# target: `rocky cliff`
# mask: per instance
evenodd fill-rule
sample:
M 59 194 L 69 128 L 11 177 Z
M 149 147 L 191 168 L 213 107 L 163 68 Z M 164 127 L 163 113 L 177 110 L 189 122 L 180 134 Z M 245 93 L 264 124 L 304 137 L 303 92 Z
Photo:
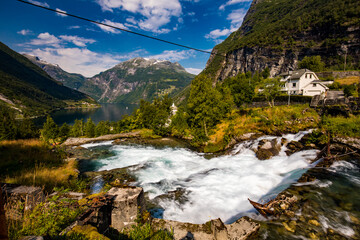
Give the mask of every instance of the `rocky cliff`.
M 261 71 L 268 67 L 272 76 L 284 71 L 297 69 L 297 64 L 306 56 L 313 56 L 320 55 L 328 68 L 342 70 L 344 66 L 348 69 L 358 69 L 360 58 L 360 8 L 357 0 L 342 1 L 338 0 L 311 0 L 307 1 L 299 0 L 254 0 L 245 18 L 241 27 L 224 41 L 213 49 L 213 54 L 209 59 L 204 73 L 208 74 L 216 81 L 220 81 L 230 76 L 234 76 L 239 73 Z

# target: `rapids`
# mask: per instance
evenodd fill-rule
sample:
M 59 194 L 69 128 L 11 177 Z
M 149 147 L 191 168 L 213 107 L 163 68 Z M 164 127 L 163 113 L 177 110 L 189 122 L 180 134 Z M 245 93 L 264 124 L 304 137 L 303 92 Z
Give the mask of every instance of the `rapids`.
M 290 156 L 285 153 L 286 148 L 282 147 L 280 154 L 268 160 L 262 161 L 258 159 L 252 149 L 256 148 L 261 139 L 273 139 L 275 136 L 266 136 L 253 141 L 244 142 L 235 146 L 231 154 L 209 158 L 202 154 L 183 148 L 159 148 L 137 145 L 113 145 L 109 142 L 82 145 L 87 149 L 107 148 L 114 156 L 97 159 L 92 171 L 98 171 L 129 167 L 128 171 L 135 176 L 137 180 L 135 185 L 143 187 L 151 202 L 155 200 L 159 207 L 158 211 L 153 211 L 156 217 L 184 222 L 203 223 L 216 218 L 221 218 L 225 223 L 230 223 L 241 217 L 254 211 L 247 198 L 260 202 L 265 202 L 292 184 L 311 166 L 309 161 L 316 157 L 317 150 L 309 150 L 298 152 Z M 171 192 L 180 190 L 182 191 L 184 201 L 164 197 L 158 198 Z M 289 134 L 281 136 L 289 141 L 301 139 L 307 132 L 301 132 L 297 134 Z M 278 137 L 278 143 L 282 137 Z

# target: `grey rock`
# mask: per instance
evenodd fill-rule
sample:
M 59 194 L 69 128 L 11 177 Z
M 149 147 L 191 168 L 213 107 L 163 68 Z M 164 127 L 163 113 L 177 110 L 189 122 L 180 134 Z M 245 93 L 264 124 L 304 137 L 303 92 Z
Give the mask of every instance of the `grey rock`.
M 113 209 L 111 215 L 111 226 L 119 231 L 136 224 L 135 219 L 136 221 L 137 215 L 142 213 L 145 209 L 145 202 L 143 189 L 139 187 L 132 188 L 113 188 L 106 194 L 114 196 L 113 205 Z

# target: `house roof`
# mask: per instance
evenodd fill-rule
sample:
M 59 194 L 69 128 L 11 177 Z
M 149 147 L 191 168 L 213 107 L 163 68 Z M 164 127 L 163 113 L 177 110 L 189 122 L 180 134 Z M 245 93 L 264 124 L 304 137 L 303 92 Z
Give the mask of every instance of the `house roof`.
M 301 76 L 307 72 L 314 72 L 308 69 L 301 69 L 299 70 L 285 72 L 280 74 L 280 76 L 287 77 L 285 76 L 290 76 L 289 79 L 292 80 L 300 79 Z

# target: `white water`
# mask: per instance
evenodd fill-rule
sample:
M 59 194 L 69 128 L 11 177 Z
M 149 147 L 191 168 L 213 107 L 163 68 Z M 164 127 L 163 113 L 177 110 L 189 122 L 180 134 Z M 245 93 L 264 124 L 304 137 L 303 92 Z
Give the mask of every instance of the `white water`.
M 112 157 L 98 160 L 102 165 L 98 171 L 133 166 L 130 170 L 137 176 L 137 185 L 143 187 L 145 192 L 148 192 L 151 199 L 179 188 L 186 190 L 187 201 L 183 204 L 167 199 L 161 201 L 160 205 L 164 209 L 163 218 L 185 222 L 202 223 L 219 217 L 225 222 L 232 222 L 253 209 L 247 199 L 256 201 L 267 200 L 286 188 L 293 182 L 297 180 L 309 165 L 309 160 L 316 158 L 316 150 L 302 151 L 286 157 L 284 146 L 278 157 L 274 157 L 269 160 L 261 161 L 256 158 L 255 154 L 251 149 L 258 145 L 259 140 L 252 142 L 245 142 L 235 147 L 232 155 L 227 155 L 213 158 L 209 160 L 202 155 L 187 149 L 177 148 L 170 148 L 158 149 L 151 147 L 115 145 L 110 148 L 116 155 Z M 289 134 L 285 136 L 288 140 L 299 140 L 306 132 L 295 135 Z M 95 147 L 102 144 L 98 143 L 90 146 Z M 261 137 L 271 139 L 275 137 Z

